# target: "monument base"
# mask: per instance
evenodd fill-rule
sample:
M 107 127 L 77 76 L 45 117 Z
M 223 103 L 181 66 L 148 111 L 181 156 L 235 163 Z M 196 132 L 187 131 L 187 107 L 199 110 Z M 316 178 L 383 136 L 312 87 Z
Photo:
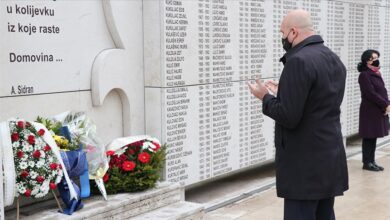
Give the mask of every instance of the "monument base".
M 21 219 L 37 220 L 52 219 L 103 219 L 107 218 L 112 219 L 126 219 L 130 218 L 139 219 L 202 219 L 204 211 L 203 205 L 184 201 L 184 186 L 177 183 L 164 182 L 159 184 L 156 188 L 142 192 L 134 193 L 128 193 L 108 196 L 108 201 L 104 201 L 101 196 L 95 196 L 91 198 L 83 200 L 84 204 L 84 208 L 74 213 L 70 216 L 58 213 L 58 208 L 49 207 L 44 204 L 36 204 L 26 207 L 20 209 L 20 215 Z M 6 219 L 15 219 L 16 215 L 16 210 L 11 210 L 6 213 Z M 56 203 L 52 201 L 54 205 Z

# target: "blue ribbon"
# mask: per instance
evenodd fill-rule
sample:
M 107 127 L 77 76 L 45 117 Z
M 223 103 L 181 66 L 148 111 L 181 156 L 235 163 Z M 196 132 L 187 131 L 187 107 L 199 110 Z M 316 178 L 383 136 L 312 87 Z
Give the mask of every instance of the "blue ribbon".
M 90 190 L 88 168 L 88 164 L 86 154 L 82 149 L 81 144 L 79 150 L 65 151 L 60 151 L 61 156 L 63 160 L 64 164 L 70 178 L 79 177 L 80 183 L 80 188 L 71 180 L 72 183 L 78 195 L 78 199 L 74 199 L 70 200 L 70 195 L 68 187 L 64 177 L 58 185 L 59 192 L 62 199 L 66 206 L 63 213 L 70 215 L 75 211 L 79 210 L 84 206 L 80 199 L 84 198 L 88 198 L 90 195 Z M 66 138 L 70 141 L 71 139 L 70 133 L 68 128 L 69 127 L 65 126 L 60 129 L 60 134 Z

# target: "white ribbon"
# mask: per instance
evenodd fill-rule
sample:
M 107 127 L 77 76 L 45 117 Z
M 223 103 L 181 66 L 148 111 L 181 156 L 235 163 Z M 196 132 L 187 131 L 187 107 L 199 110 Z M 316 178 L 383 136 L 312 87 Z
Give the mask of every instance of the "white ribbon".
M 98 188 L 102 195 L 105 200 L 107 200 L 107 195 L 103 180 L 102 178 L 98 178 L 100 179 L 95 179 L 95 182 L 98 187 Z
M 3 190 L 3 171 L 1 167 L 0 168 L 0 220 L 3 220 L 4 218 L 4 207 Z M 0 166 L 2 166 L 2 154 L 3 156 L 2 144 L 0 147 Z
M 16 183 L 16 177 L 14 159 L 10 130 L 9 125 L 9 121 L 0 123 L 0 147 L 2 150 L 2 164 L 4 176 L 4 202 L 4 206 L 9 206 L 13 204 L 14 199 L 15 195 Z M 1 181 L 0 184 L 3 184 Z
M 132 136 L 128 137 L 118 138 L 114 140 L 106 146 L 106 150 L 109 151 L 116 151 L 125 146 L 133 143 L 136 142 L 147 139 L 150 139 L 151 137 L 147 135 L 142 135 L 138 136 Z
M 60 163 L 62 167 L 63 173 L 66 181 L 69 188 L 70 194 L 70 200 L 73 199 L 78 199 L 78 198 L 77 194 L 69 177 L 64 164 L 62 158 L 60 154 L 60 151 L 51 134 L 44 125 L 40 124 L 41 123 L 32 122 L 33 125 L 38 132 L 41 129 L 45 130 L 45 132 L 43 136 L 42 137 L 47 144 L 48 144 Z

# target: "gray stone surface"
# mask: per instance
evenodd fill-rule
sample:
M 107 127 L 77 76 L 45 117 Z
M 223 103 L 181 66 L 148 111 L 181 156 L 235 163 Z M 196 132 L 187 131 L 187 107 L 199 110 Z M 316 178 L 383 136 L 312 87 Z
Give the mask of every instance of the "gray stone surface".
M 57 208 L 45 206 L 43 207 L 39 205 L 39 204 L 21 208 L 21 219 L 37 220 L 50 219 L 127 219 L 145 213 L 149 213 L 149 216 L 153 216 L 153 211 L 163 207 L 171 207 L 170 204 L 180 208 L 176 210 L 176 215 L 179 216 L 187 217 L 192 214 L 196 215 L 203 210 L 202 206 L 184 202 L 184 187 L 177 183 L 164 182 L 159 184 L 156 188 L 144 192 L 113 195 L 108 196 L 108 201 L 104 201 L 100 196 L 93 197 L 89 199 L 83 200 L 85 205 L 83 209 L 74 213 L 73 215 L 69 216 L 59 213 Z M 16 211 L 12 210 L 7 213 L 6 218 L 9 219 L 15 219 Z M 156 214 L 160 215 L 158 211 Z M 172 210 L 168 208 L 167 210 Z
M 134 218 L 132 219 L 137 220 L 174 220 L 178 219 L 183 220 L 194 220 L 203 219 L 204 214 L 202 205 L 195 203 L 181 201 L 181 202 L 176 203 L 168 206 L 163 207 L 152 212 L 146 213 L 141 215 Z

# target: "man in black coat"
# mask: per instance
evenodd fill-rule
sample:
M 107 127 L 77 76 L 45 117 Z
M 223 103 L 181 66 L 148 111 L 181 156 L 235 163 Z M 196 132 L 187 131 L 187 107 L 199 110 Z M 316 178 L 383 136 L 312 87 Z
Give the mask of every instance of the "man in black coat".
M 334 203 L 334 197 L 342 195 L 348 188 L 348 171 L 340 121 L 340 108 L 344 94 L 346 74 L 346 69 L 339 57 L 323 44 L 322 38 L 314 33 L 313 27 L 309 13 L 303 10 L 294 10 L 287 14 L 283 19 L 280 30 L 282 34 L 282 44 L 287 53 L 280 59 L 285 65 L 278 84 L 274 82 L 268 82 L 264 85 L 259 79 L 253 84 L 248 84 L 251 93 L 263 101 L 263 113 L 275 120 L 275 142 L 276 152 L 275 159 L 277 196 L 284 198 L 284 220 L 307 220 L 321 219 L 328 220 L 335 219 L 333 207 Z M 269 90 L 275 93 L 276 97 L 270 94 Z

